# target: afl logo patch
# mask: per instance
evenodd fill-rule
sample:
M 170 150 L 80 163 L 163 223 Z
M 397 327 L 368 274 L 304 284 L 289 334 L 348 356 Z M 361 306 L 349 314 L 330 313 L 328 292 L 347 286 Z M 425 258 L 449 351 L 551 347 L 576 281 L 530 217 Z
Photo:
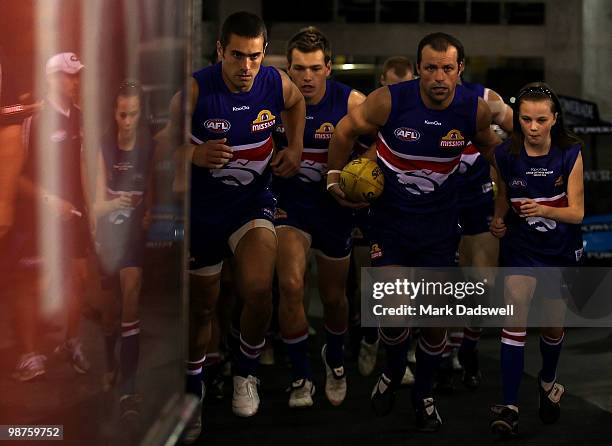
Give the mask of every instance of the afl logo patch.
M 410 142 L 414 142 L 420 140 L 420 132 L 414 129 L 402 127 L 395 129 L 394 133 L 395 137 L 403 141 Z
M 228 131 L 231 127 L 230 122 L 224 119 L 210 119 L 204 122 L 204 128 L 214 133 L 223 133 Z
M 522 188 L 526 188 L 527 184 L 525 180 L 520 178 L 513 178 L 509 183 L 509 187 L 516 189 Z

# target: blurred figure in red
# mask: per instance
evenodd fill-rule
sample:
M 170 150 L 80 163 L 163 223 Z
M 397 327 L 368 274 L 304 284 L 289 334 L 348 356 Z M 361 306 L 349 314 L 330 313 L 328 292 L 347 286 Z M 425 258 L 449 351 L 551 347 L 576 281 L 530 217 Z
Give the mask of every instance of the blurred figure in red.
M 55 349 L 55 353 L 67 359 L 78 374 L 89 372 L 90 364 L 83 352 L 78 333 L 81 304 L 87 273 L 87 257 L 91 243 L 87 214 L 82 153 L 81 112 L 75 101 L 79 94 L 80 72 L 84 66 L 74 53 L 65 52 L 54 55 L 47 60 L 46 68 L 47 94 L 40 111 L 24 122 L 24 139 L 26 143 L 27 156 L 19 187 L 25 203 L 30 203 L 31 214 L 26 219 L 34 225 L 31 229 L 33 235 L 26 258 L 44 262 L 46 271 L 58 271 L 45 277 L 43 286 L 47 287 L 51 281 L 59 279 L 62 286 L 58 290 L 65 295 L 68 306 L 68 320 L 65 340 Z M 50 239 L 57 240 L 57 252 L 46 250 Z
M 32 239 L 32 234 L 23 230 L 23 222 L 17 207 L 19 176 L 23 168 L 26 152 L 23 142 L 22 121 L 40 108 L 40 103 L 15 103 L 15 101 L 29 102 L 31 96 L 27 93 L 18 98 L 10 83 L 8 72 L 11 68 L 0 50 L 0 233 L 0 288 L 10 295 L 10 302 L 14 305 L 15 327 L 19 357 L 14 377 L 21 381 L 28 381 L 45 373 L 44 363 L 45 357 L 37 352 L 35 335 L 38 315 L 33 306 L 35 291 L 38 281 L 29 274 L 28 262 L 18 263 L 14 260 L 21 258 L 22 249 L 26 244 L 25 239 Z

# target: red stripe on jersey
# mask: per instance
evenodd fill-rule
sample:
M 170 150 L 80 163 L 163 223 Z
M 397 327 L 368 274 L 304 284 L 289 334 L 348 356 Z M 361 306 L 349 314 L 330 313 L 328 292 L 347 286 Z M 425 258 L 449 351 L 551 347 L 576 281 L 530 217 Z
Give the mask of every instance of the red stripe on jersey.
M 479 151 L 474 144 L 470 143 L 463 151 L 462 154 L 466 155 L 479 153 Z
M 457 157 L 449 161 L 442 161 L 419 160 L 402 158 L 396 155 L 382 142 L 380 138 L 377 141 L 377 149 L 378 153 L 383 159 L 396 168 L 406 171 L 415 171 L 426 170 L 444 174 L 450 174 L 460 162 L 460 157 Z
M 540 204 L 552 207 L 560 208 L 569 206 L 568 205 L 568 203 L 567 196 L 563 196 L 553 200 L 539 199 L 536 201 Z
M 534 199 L 537 203 L 542 205 L 551 207 L 560 208 L 568 207 L 568 200 L 566 195 L 561 196 L 561 197 L 554 199 L 538 198 Z M 521 203 L 524 199 L 512 199 L 511 203 L 513 208 L 520 213 L 520 209 Z
M 241 159 L 251 161 L 263 161 L 269 156 L 273 149 L 272 138 L 268 138 L 261 146 L 250 149 L 238 150 L 233 152 L 234 160 Z
M 328 156 L 327 152 L 309 152 L 303 151 L 302 154 L 302 160 L 307 161 L 312 161 L 317 163 L 326 164 L 327 162 Z

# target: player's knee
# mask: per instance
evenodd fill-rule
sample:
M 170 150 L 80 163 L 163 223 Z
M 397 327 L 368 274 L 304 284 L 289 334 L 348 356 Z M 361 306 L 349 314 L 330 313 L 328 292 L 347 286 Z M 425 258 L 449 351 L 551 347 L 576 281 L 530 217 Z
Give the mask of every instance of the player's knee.
M 532 295 L 529 290 L 523 289 L 513 289 L 507 286 L 506 285 L 504 292 L 504 300 L 507 304 L 511 304 L 516 308 L 526 308 L 529 304 L 532 298 Z
M 279 277 L 279 286 L 281 298 L 289 302 L 299 302 L 303 299 L 304 291 L 304 281 L 303 277 L 299 277 L 294 275 L 295 276 Z
M 263 279 L 258 280 L 257 279 L 248 281 L 247 285 L 243 293 L 243 297 L 246 304 L 256 304 L 269 300 L 271 304 L 272 296 L 272 285 L 271 280 Z
M 348 307 L 348 302 L 345 293 L 331 293 L 329 294 L 322 294 L 322 300 L 326 311 L 337 311 L 342 310 Z
M 192 302 L 189 312 L 190 318 L 190 322 L 197 326 L 201 326 L 210 323 L 214 315 L 215 311 L 215 306 L 203 301 L 197 302 Z
M 346 284 L 344 280 L 338 280 L 338 278 L 333 278 L 331 281 L 328 277 L 328 280 L 322 281 L 319 282 L 319 289 L 322 301 L 325 306 L 341 307 L 347 303 L 346 290 Z
M 564 332 L 564 328 L 560 327 L 548 327 L 542 329 L 542 335 L 552 339 L 559 339 L 563 336 Z

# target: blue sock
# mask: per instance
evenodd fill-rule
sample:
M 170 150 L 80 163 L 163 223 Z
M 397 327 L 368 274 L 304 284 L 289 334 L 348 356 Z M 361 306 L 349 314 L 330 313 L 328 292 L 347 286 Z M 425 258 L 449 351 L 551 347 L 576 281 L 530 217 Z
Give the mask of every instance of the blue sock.
M 240 335 L 240 347 L 237 354 L 235 375 L 245 377 L 245 378 L 250 375 L 256 376 L 259 363 L 259 358 L 265 345 L 265 337 L 260 344 L 254 346 L 249 344 Z
M 308 357 L 308 334 L 306 331 L 306 334 L 293 339 L 289 339 L 283 338 L 283 341 L 292 366 L 292 379 L 295 381 L 303 378 L 312 380 L 312 371 L 310 361 Z
M 475 350 L 478 342 L 482 333 L 482 328 L 465 328 L 464 333 L 459 350 L 460 354 L 464 354 Z
M 500 360 L 501 364 L 503 392 L 503 405 L 513 405 L 518 406 L 518 394 L 524 367 L 524 351 L 526 332 L 513 332 L 503 329 L 501 339 L 501 356 Z
M 438 369 L 446 343 L 446 337 L 437 345 L 432 345 L 427 342 L 422 334 L 417 344 L 416 353 L 416 359 L 415 380 L 412 391 L 412 397 L 413 403 L 418 404 L 424 399 L 432 396 L 433 392 L 433 381 L 435 374 Z
M 344 365 L 344 335 L 346 332 L 346 328 L 340 332 L 331 331 L 327 326 L 325 326 L 326 338 L 326 361 L 330 368 L 337 368 Z
M 202 399 L 203 364 L 206 358 L 205 356 L 199 360 L 193 361 L 188 361 L 186 364 L 186 393 L 194 394 L 198 399 Z
M 386 357 L 386 361 L 382 372 L 389 378 L 394 385 L 400 385 L 407 363 L 407 354 L 409 347 L 409 330 L 405 328 L 400 328 L 380 327 L 380 339 L 385 349 Z
M 561 337 L 556 339 L 545 336 L 540 336 L 540 350 L 542 358 L 542 368 L 540 372 L 540 377 L 543 382 L 551 383 L 555 381 L 557 367 L 563 343 L 564 336 L 562 333 Z
M 139 321 L 122 323 L 122 331 L 120 353 L 121 375 L 122 379 L 121 384 L 121 391 L 123 395 L 135 393 L 135 382 L 139 356 L 139 336 L 140 330 L 139 325 Z
M 232 324 L 226 338 L 229 351 L 229 356 L 234 362 L 237 360 L 240 347 L 240 331 Z

